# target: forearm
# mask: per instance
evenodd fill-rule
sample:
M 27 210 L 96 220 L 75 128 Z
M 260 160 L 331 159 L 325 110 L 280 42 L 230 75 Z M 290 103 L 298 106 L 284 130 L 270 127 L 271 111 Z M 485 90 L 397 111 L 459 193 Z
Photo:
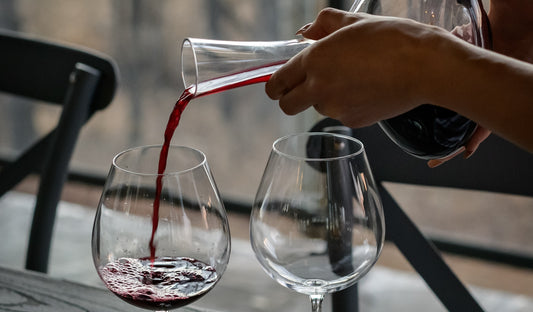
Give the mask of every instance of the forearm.
M 533 153 L 533 65 L 477 48 L 465 47 L 459 51 L 448 54 L 457 59 L 453 62 L 454 70 L 445 69 L 449 75 L 444 75 L 443 88 L 437 92 L 433 103 L 453 110 L 475 121 L 512 142 Z M 452 93 L 449 88 L 459 88 Z M 450 73 L 457 76 L 450 78 Z

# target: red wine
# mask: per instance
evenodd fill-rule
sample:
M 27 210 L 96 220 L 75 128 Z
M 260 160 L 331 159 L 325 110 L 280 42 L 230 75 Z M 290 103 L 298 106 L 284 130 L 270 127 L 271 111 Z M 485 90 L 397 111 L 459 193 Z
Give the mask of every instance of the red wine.
M 270 74 L 262 76 L 253 78 L 242 81 L 237 82 L 220 87 L 201 94 L 200 96 L 204 96 L 221 92 L 236 88 L 253 84 L 257 83 L 266 82 L 270 79 L 271 75 L 272 74 Z
M 193 95 L 188 88 L 182 94 L 176 103 L 168 121 L 164 134 L 164 142 L 160 154 L 158 166 L 158 176 L 156 180 L 156 191 L 153 205 L 152 224 L 152 231 L 149 243 L 150 255 L 150 259 L 155 260 L 156 246 L 154 240 L 156 231 L 157 231 L 159 220 L 159 215 L 160 197 L 162 189 L 162 178 L 166 168 L 169 148 L 175 130 L 179 124 L 183 111 L 193 97 Z
M 177 258 L 163 257 L 152 260 L 148 258 L 135 259 L 129 258 L 122 258 L 109 263 L 99 270 L 100 276 L 109 290 L 125 301 L 141 308 L 155 310 L 168 310 L 178 308 L 189 304 L 205 295 L 215 284 L 217 280 L 217 274 L 214 268 L 200 261 L 190 258 Z
M 185 90 L 175 104 L 174 108 L 170 115 L 164 134 L 164 142 L 160 154 L 158 166 L 158 176 L 156 180 L 156 191 L 153 204 L 152 225 L 152 231 L 149 243 L 150 255 L 150 259 L 154 262 L 156 253 L 155 234 L 157 231 L 159 220 L 159 215 L 160 197 L 162 189 L 162 183 L 163 173 L 165 172 L 170 144 L 174 133 L 179 124 L 183 112 L 191 100 L 198 97 L 216 93 L 243 86 L 262 82 L 266 82 L 270 78 L 271 74 L 253 78 L 227 85 L 199 95 L 194 95 L 192 91 L 194 87 L 190 87 Z

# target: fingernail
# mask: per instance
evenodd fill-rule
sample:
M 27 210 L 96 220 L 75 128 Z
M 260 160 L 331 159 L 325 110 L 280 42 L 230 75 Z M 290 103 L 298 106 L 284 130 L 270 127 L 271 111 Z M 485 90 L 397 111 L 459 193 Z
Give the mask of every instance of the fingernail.
M 437 159 L 432 159 L 434 160 L 429 160 L 427 163 L 428 167 L 430 168 L 434 168 L 439 166 L 443 163 L 445 162 Z
M 474 153 L 474 151 L 470 150 L 466 150 L 463 155 L 464 160 L 465 159 L 469 159 Z
M 298 30 L 295 34 L 296 35 L 300 35 L 308 29 L 312 24 L 313 23 L 309 23 L 305 25 Z

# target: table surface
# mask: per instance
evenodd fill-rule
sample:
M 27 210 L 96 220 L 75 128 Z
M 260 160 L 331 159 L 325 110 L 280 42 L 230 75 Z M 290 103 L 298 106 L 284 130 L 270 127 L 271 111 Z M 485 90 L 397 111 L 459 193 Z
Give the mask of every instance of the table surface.
M 82 311 L 114 312 L 129 311 L 147 311 L 128 304 L 117 297 L 106 289 L 89 286 L 51 277 L 45 274 L 35 272 L 16 270 L 0 267 L 0 311 L 17 311 L 24 312 L 29 311 L 58 312 L 67 311 L 71 312 Z M 206 310 L 202 310 L 191 307 L 184 307 L 176 311 L 183 312 L 209 312 Z

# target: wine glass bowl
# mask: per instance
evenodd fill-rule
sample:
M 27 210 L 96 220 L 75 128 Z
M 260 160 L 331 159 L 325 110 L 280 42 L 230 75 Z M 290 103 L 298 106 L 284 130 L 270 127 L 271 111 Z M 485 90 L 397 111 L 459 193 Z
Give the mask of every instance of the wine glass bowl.
M 338 134 L 326 133 L 303 133 L 284 137 L 275 141 L 253 205 L 250 224 L 251 244 L 258 260 L 266 272 L 276 281 L 286 287 L 311 297 L 315 312 L 324 295 L 344 289 L 354 284 L 367 273 L 378 259 L 384 240 L 384 218 L 380 199 L 370 171 L 362 143 L 354 138 Z
M 179 146 L 170 146 L 168 156 L 166 173 L 157 174 L 161 145 L 137 147 L 123 152 L 115 157 L 104 188 L 95 218 L 92 239 L 93 260 L 98 273 L 108 289 L 127 302 L 146 309 L 155 310 L 167 310 L 181 307 L 198 299 L 214 287 L 226 269 L 230 253 L 230 237 L 228 221 L 222 202 L 203 153 L 195 149 Z

